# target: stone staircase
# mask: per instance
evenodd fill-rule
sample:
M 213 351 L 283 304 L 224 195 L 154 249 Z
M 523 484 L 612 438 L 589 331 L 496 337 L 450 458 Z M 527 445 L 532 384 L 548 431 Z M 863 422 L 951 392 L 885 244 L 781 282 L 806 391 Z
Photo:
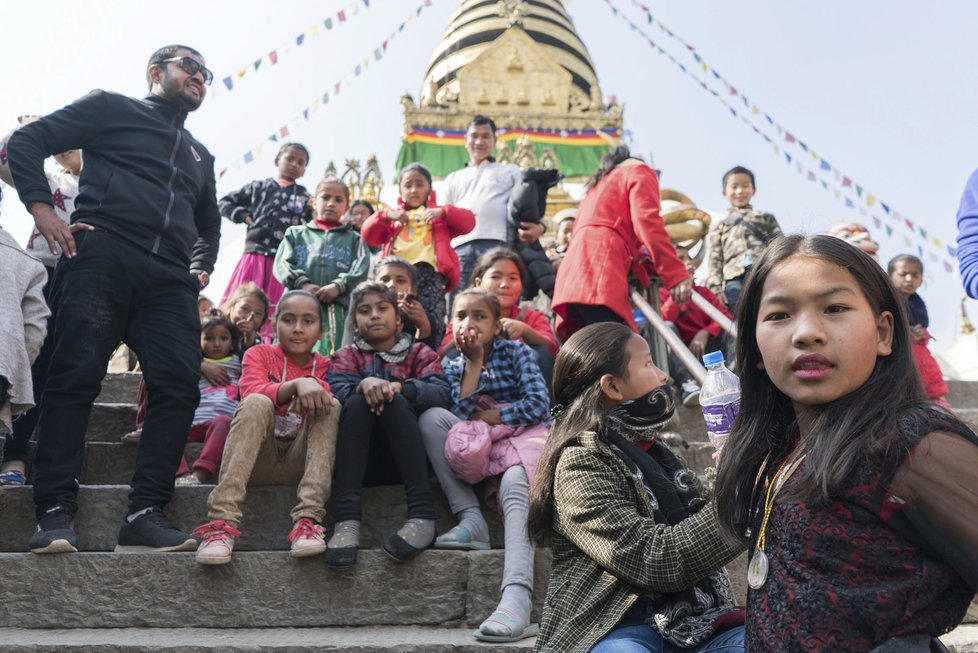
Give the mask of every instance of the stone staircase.
M 404 519 L 403 488 L 396 485 L 365 490 L 362 550 L 355 570 L 329 571 L 321 558 L 293 559 L 288 556 L 289 511 L 295 502 L 293 487 L 249 488 L 239 542 L 231 565 L 210 568 L 196 564 L 192 553 L 160 554 L 112 554 L 125 506 L 136 445 L 120 443 L 120 437 L 134 424 L 137 374 L 108 375 L 90 421 L 76 526 L 80 554 L 37 556 L 26 551 L 34 525 L 31 487 L 0 489 L 0 651 L 12 653 L 47 651 L 81 653 L 151 652 L 225 653 L 255 651 L 299 653 L 325 651 L 368 653 L 502 652 L 516 648 L 532 649 L 533 640 L 503 645 L 475 642 L 470 633 L 495 608 L 503 566 L 502 531 L 498 518 L 488 512 L 494 549 L 482 552 L 426 551 L 410 564 L 395 564 L 378 546 Z M 682 408 L 678 432 L 685 442 L 675 448 L 700 473 L 712 462 L 700 410 Z M 205 520 L 209 486 L 178 488 L 167 512 L 176 524 L 189 529 Z M 951 403 L 972 408 L 961 411 L 969 418 L 978 418 L 978 384 L 952 384 Z M 538 618 L 549 575 L 549 551 L 537 552 L 534 620 Z M 978 626 L 963 626 L 947 637 L 959 652 L 978 650 Z M 455 522 L 441 493 L 435 492 L 439 533 L 451 527 Z M 743 556 L 728 568 L 737 593 L 745 596 Z M 190 458 L 199 454 L 200 445 L 190 445 Z

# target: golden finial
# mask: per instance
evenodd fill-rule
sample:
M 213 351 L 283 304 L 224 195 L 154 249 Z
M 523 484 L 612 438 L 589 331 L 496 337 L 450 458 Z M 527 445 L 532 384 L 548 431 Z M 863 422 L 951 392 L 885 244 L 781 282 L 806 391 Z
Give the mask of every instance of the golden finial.
M 972 323 L 971 323 L 966 311 L 965 305 L 966 297 L 961 297 L 961 309 L 962 321 L 961 332 L 964 336 L 975 332 L 975 328 Z

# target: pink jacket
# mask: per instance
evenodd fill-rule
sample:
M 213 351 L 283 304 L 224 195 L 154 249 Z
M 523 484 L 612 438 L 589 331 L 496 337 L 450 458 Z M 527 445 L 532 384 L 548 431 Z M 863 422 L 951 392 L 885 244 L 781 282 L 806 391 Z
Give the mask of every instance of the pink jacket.
M 446 460 L 456 475 L 467 483 L 473 484 L 502 474 L 508 468 L 517 465 L 523 465 L 531 482 L 549 432 L 546 423 L 527 427 L 515 427 L 503 424 L 491 425 L 481 420 L 467 420 L 458 422 L 450 429 L 445 445 Z M 487 397 L 481 397 L 478 404 L 481 411 L 499 406 Z

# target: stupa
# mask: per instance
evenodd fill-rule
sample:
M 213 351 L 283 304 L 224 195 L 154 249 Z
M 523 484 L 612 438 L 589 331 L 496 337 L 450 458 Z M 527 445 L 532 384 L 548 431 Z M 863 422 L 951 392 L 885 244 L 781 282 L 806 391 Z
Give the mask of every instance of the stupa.
M 623 129 L 623 108 L 615 100 L 605 101 L 591 58 L 561 0 L 461 0 L 430 58 L 418 100 L 406 92 L 401 100 L 404 118 L 402 141 L 396 164 L 397 170 L 415 160 L 427 166 L 437 180 L 464 166 L 469 160 L 464 146 L 466 125 L 474 114 L 491 116 L 498 127 L 496 159 L 525 167 L 553 167 L 560 170 L 565 180 L 549 192 L 547 215 L 578 205 L 585 180 L 595 172 L 608 147 L 619 142 Z M 684 194 L 663 190 L 663 217 L 674 240 L 692 246 L 703 237 L 711 216 L 696 208 Z

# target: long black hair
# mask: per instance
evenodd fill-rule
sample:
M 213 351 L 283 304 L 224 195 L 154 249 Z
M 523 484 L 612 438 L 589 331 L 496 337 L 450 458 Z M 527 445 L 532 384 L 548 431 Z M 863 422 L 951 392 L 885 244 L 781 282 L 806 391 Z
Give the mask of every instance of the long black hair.
M 759 365 L 762 360 L 756 336 L 758 314 L 765 282 L 774 268 L 793 256 L 811 257 L 837 265 L 851 274 L 877 316 L 888 310 L 893 316 L 892 354 L 878 357 L 870 377 L 860 388 L 816 409 L 805 448 L 807 463 L 794 474 L 801 481 L 783 494 L 790 499 L 824 503 L 848 482 L 860 457 L 868 453 L 880 453 L 908 445 L 897 421 L 911 409 L 928 405 L 913 358 L 912 345 L 904 302 L 878 264 L 861 250 L 840 239 L 826 235 L 792 235 L 774 240 L 753 267 L 740 294 L 737 321 L 739 335 L 735 348 L 741 387 L 741 408 L 720 463 L 714 492 L 721 526 L 732 539 L 745 543 L 757 497 L 752 497 L 757 476 L 764 461 L 770 457 L 767 470 L 775 468 L 792 451 L 799 430 L 791 400 L 778 389 Z
M 629 357 L 626 342 L 636 334 L 628 327 L 617 323 L 599 323 L 585 327 L 570 337 L 561 347 L 556 360 L 553 381 L 554 409 L 559 411 L 553 421 L 530 491 L 530 503 L 528 519 L 528 533 L 531 540 L 545 547 L 549 542 L 555 510 L 554 499 L 554 486 L 556 467 L 563 450 L 585 431 L 595 431 L 600 439 L 605 437 L 602 425 L 609 409 L 601 405 L 602 392 L 599 381 L 606 374 L 627 380 Z
M 630 158 L 640 158 L 631 155 L 628 145 L 620 144 L 616 146 L 612 146 L 602 159 L 596 172 L 586 183 L 585 190 L 589 190 L 593 188 L 609 173 L 620 164 Z

